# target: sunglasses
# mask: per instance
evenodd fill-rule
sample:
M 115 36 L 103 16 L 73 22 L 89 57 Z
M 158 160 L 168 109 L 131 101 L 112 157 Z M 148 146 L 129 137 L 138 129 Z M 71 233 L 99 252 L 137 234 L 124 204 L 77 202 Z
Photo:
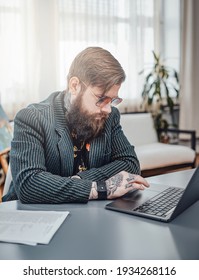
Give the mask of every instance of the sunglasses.
M 112 98 L 108 96 L 104 96 L 100 97 L 96 94 L 89 88 L 89 91 L 99 100 L 94 104 L 98 107 L 102 108 L 106 106 L 108 104 L 109 104 L 114 107 L 115 106 L 116 106 L 122 102 L 123 100 L 123 99 L 118 97 L 116 98 Z M 88 87 L 82 80 L 82 82 L 87 89 Z

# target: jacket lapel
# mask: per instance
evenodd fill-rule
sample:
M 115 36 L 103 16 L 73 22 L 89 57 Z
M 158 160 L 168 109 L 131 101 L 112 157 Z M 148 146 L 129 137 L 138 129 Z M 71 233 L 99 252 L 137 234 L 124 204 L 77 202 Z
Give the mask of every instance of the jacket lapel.
M 72 140 L 71 139 L 69 130 L 66 124 L 65 114 L 64 103 L 64 93 L 61 93 L 63 94 L 57 96 L 56 101 L 54 104 L 55 108 L 54 113 L 55 111 L 55 119 L 56 121 L 55 126 L 55 130 L 59 136 L 58 147 L 60 155 L 61 161 L 61 172 L 62 176 L 70 176 L 73 172 L 74 156 Z
M 60 137 L 60 139 L 58 143 L 58 147 L 60 155 L 61 163 L 61 172 L 62 176 L 71 176 L 73 172 L 74 158 L 73 146 L 68 129 L 69 128 L 66 128 L 63 130 L 56 129 L 56 130 Z

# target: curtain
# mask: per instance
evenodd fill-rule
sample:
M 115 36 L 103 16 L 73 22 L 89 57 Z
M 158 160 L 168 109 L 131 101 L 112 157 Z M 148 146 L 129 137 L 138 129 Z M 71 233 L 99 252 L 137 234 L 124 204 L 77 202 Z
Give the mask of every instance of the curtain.
M 197 137 L 199 137 L 199 88 L 199 81 L 198 77 L 199 69 L 199 20 L 198 16 L 199 10 L 199 2 L 196 0 L 184 0 L 182 10 L 182 49 L 181 72 L 181 90 L 180 113 L 180 128 L 185 129 L 191 129 L 196 130 Z
M 9 116 L 13 118 L 17 111 L 21 108 L 33 102 L 38 102 L 44 99 L 52 92 L 58 90 L 62 90 L 66 88 L 66 77 L 69 66 L 76 54 L 83 49 L 89 46 L 100 46 L 109 50 L 120 62 L 125 70 L 127 77 L 126 81 L 122 86 L 120 94 L 125 100 L 120 110 L 130 110 L 135 107 L 135 99 L 140 97 L 143 78 L 137 73 L 144 68 L 145 64 L 152 60 L 152 51 L 154 48 L 154 0 L 148 0 L 41 0 L 0 0 L 0 102 Z
M 0 74 L 0 94 L 1 102 L 7 114 L 12 118 L 18 110 L 30 103 L 39 101 L 49 94 L 49 91 L 54 91 L 57 86 L 56 81 L 57 40 L 55 38 L 55 22 L 54 17 L 56 4 L 56 0 L 52 1 L 44 0 L 0 0 Z
M 65 0 L 59 0 L 60 22 L 60 64 L 63 68 L 60 74 L 60 82 L 64 87 L 66 68 L 68 69 L 73 58 L 78 52 L 88 46 L 95 46 L 97 45 L 110 50 L 121 63 L 126 72 L 127 76 L 125 83 L 121 86 L 120 94 L 125 100 L 120 107 L 121 110 L 130 110 L 135 109 L 135 99 L 140 97 L 143 76 L 138 76 L 138 72 L 144 68 L 144 64 L 152 59 L 152 50 L 154 47 L 154 10 L 153 1 L 119 0 L 103 0 L 99 1 L 87 0 L 83 1 L 73 0 L 63 1 Z

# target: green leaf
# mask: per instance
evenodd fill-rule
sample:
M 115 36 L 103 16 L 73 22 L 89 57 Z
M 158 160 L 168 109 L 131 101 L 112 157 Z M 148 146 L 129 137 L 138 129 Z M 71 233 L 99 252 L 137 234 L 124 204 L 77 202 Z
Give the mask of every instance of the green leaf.
M 148 98 L 148 105 L 152 105 L 153 101 L 153 100 L 152 96 L 151 98 Z
M 174 69 L 174 76 L 177 82 L 178 84 L 179 82 L 179 78 L 178 74 Z
M 156 55 L 154 51 L 152 51 L 155 61 L 157 61 L 157 63 L 159 63 L 159 59 L 158 55 Z
M 170 95 L 176 93 L 176 97 L 178 98 L 180 93 L 179 86 L 179 79 L 177 71 L 173 68 L 166 65 L 161 61 L 160 56 L 155 53 L 155 51 L 152 51 L 154 62 L 152 66 L 149 71 L 147 70 L 142 92 L 142 97 L 147 105 L 146 107 L 149 112 L 151 110 L 150 106 L 156 101 L 158 100 L 160 106 L 157 106 L 157 112 L 153 112 L 154 116 L 155 115 L 159 114 L 159 110 L 163 110 L 163 97 L 167 96 L 166 97 L 166 103 L 169 109 L 171 116 L 173 116 L 174 101 Z M 161 117 L 159 122 L 166 126 L 166 125 Z M 140 73 L 144 73 L 143 69 Z
M 145 79 L 147 83 L 149 79 L 149 78 L 153 76 L 153 74 L 151 73 L 149 73 L 146 78 L 147 79 Z
M 139 75 L 143 74 L 145 70 L 143 68 L 139 73 L 138 71 L 138 75 Z
M 167 96 L 167 102 L 171 115 L 173 112 L 174 104 L 173 99 L 169 96 Z
M 175 92 L 176 90 L 176 96 L 178 99 L 179 95 L 179 90 L 174 87 L 173 88 Z
M 163 85 L 164 85 L 167 98 L 169 97 L 169 90 L 166 83 L 163 81 Z

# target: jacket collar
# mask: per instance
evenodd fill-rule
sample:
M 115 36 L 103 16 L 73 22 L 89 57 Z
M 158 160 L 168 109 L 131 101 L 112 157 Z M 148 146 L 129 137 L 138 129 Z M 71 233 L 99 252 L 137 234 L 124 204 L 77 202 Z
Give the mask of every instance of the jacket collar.
M 62 131 L 66 129 L 67 127 L 66 123 L 66 119 L 65 114 L 66 114 L 66 110 L 64 106 L 64 100 L 66 93 L 65 91 L 61 92 L 59 94 L 55 96 L 53 104 L 54 109 L 53 107 L 55 118 L 55 129 L 60 135 L 61 131 Z

